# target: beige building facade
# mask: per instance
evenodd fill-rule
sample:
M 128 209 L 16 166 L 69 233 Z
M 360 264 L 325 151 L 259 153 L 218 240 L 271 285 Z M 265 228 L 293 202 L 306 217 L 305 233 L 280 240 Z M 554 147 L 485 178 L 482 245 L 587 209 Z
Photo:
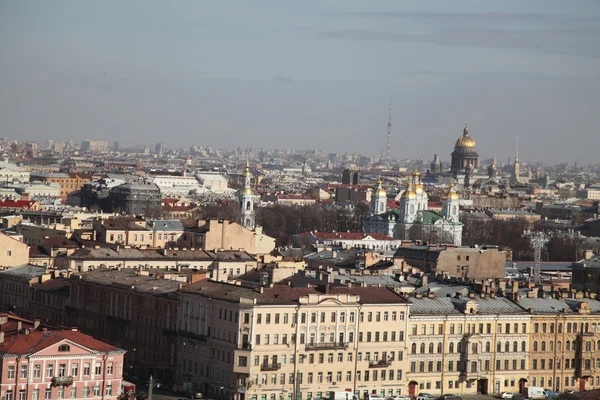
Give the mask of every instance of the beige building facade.
M 188 389 L 201 390 L 208 394 L 231 398 L 261 400 L 297 399 L 326 398 L 329 391 L 350 391 L 362 397 L 366 393 L 387 396 L 407 393 L 406 370 L 406 331 L 408 322 L 409 302 L 389 289 L 375 287 L 295 288 L 285 285 L 277 285 L 256 290 L 228 284 L 207 281 L 180 290 L 182 304 L 178 328 L 182 335 L 178 350 L 182 352 L 183 369 L 179 375 Z
M 0 267 L 14 267 L 27 264 L 29 260 L 29 246 L 26 244 L 10 236 L 4 234 L 0 232 Z
M 409 365 L 407 373 L 409 395 L 414 396 L 422 391 L 436 395 L 447 394 L 467 395 L 480 393 L 487 394 L 518 391 L 520 379 L 527 379 L 529 325 L 531 317 L 526 311 L 506 298 L 485 296 L 474 296 L 449 298 L 421 297 L 412 298 L 411 312 L 409 320 L 409 350 L 408 355 Z

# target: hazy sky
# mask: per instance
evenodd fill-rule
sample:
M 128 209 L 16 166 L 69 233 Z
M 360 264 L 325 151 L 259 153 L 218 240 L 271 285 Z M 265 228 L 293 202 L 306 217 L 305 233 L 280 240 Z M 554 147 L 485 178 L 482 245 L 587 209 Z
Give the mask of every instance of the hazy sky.
M 514 156 L 515 137 L 520 136 L 520 158 L 548 163 L 580 161 L 584 163 L 598 162 L 600 114 L 600 2 L 596 0 L 399 1 L 395 0 L 264 0 L 242 1 L 214 0 L 0 1 L 0 136 L 25 140 L 105 139 L 133 143 L 165 142 L 170 146 L 209 145 L 216 147 L 310 148 L 379 154 L 386 145 L 388 98 L 393 98 L 393 156 L 431 159 L 436 152 L 446 161 L 466 121 L 482 158 L 496 156 L 501 160 Z

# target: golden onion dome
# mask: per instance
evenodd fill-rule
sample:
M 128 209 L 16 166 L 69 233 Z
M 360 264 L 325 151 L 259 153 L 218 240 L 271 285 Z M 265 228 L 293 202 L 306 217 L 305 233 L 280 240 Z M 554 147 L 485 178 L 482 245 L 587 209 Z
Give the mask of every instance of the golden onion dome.
M 418 177 L 420 176 L 420 172 L 416 169 L 415 169 L 412 174 L 413 177 Z
M 251 187 L 245 187 L 244 189 L 243 187 L 242 194 L 245 195 L 251 195 L 253 194 L 252 189 Z
M 419 183 L 414 186 L 414 192 L 417 194 L 423 194 L 424 191 L 421 183 Z
M 452 200 L 458 200 L 459 198 L 458 194 L 455 190 L 454 192 L 454 187 L 453 183 L 450 183 L 449 185 L 449 189 L 447 193 L 444 197 L 445 199 Z
M 455 147 L 459 147 L 474 148 L 476 147 L 476 144 L 474 140 L 469 136 L 468 128 L 466 125 L 463 131 L 463 135 L 456 141 Z
M 386 197 L 387 195 L 385 191 L 382 186 L 382 181 L 380 177 L 377 182 L 377 187 L 375 192 L 375 196 L 378 197 Z
M 402 199 L 416 199 L 416 194 L 414 190 L 413 191 L 413 186 L 410 182 L 406 190 L 402 193 L 401 198 Z

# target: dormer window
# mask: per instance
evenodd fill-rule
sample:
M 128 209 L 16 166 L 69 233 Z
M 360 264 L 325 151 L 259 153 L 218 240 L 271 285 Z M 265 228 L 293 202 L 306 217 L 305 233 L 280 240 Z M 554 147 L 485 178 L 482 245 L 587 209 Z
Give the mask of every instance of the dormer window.
M 65 344 L 58 346 L 58 351 L 61 352 L 69 352 L 70 350 L 70 346 Z

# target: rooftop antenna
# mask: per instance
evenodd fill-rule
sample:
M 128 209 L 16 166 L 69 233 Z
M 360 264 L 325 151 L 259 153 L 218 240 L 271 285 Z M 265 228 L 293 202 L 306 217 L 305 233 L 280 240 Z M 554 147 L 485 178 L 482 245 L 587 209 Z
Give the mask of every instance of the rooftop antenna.
M 387 163 L 389 166 L 390 162 L 390 157 L 391 141 L 391 137 L 392 117 L 392 99 L 390 99 L 389 108 L 388 126 L 387 139 Z
M 542 240 L 542 236 L 541 232 L 537 232 L 534 236 L 532 240 L 533 249 L 534 253 L 534 262 L 533 277 L 534 283 L 538 284 L 541 283 L 541 273 L 540 268 L 541 260 Z

